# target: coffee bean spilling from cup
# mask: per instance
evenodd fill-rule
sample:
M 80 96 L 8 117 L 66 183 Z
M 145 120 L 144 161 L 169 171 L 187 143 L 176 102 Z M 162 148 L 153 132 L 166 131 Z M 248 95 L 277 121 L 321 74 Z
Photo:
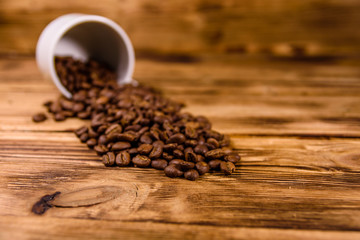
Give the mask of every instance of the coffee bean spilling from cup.
M 231 149 L 229 137 L 211 129 L 211 123 L 206 117 L 193 115 L 189 113 L 181 111 L 183 104 L 167 99 L 154 89 L 145 86 L 117 85 L 115 75 L 108 67 L 93 60 L 86 62 L 76 60 L 71 57 L 56 57 L 55 61 L 57 73 L 63 84 L 72 94 L 72 99 L 61 97 L 55 101 L 49 101 L 44 104 L 57 122 L 70 117 L 74 117 L 91 120 L 90 125 L 78 128 L 75 133 L 80 140 L 100 155 L 105 166 L 109 167 L 116 166 L 122 167 L 131 166 L 143 168 L 150 167 L 164 171 L 167 177 L 182 177 L 189 180 L 196 180 L 199 176 L 209 172 L 220 171 L 227 175 L 232 174 L 235 170 L 235 163 L 240 160 L 240 156 Z M 35 114 L 32 120 L 38 122 L 43 121 L 47 118 L 41 114 Z

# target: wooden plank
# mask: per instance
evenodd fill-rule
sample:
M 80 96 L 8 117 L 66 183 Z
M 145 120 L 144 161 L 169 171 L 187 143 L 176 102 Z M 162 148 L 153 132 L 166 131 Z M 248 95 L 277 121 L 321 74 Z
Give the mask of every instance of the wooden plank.
M 94 206 L 75 208 L 52 208 L 46 213 L 47 217 L 94 219 L 100 220 L 153 221 L 163 223 L 235 227 L 286 228 L 325 230 L 360 230 L 360 187 L 359 140 L 335 139 L 325 140 L 313 139 L 248 137 L 234 138 L 234 145 L 243 158 L 234 175 L 226 177 L 221 174 L 207 174 L 198 181 L 192 182 L 181 179 L 169 179 L 160 171 L 152 169 L 124 168 L 105 168 L 95 153 L 79 142 L 72 133 L 56 133 L 26 132 L 21 135 L 22 140 L 12 138 L 12 134 L 2 133 L 0 144 L 0 171 L 1 193 L 0 200 L 2 208 L 1 215 L 31 216 L 30 208 L 43 195 L 59 191 L 64 193 L 91 187 L 111 186 L 125 193 L 118 198 Z
M 148 0 L 126 1 L 119 2 L 112 0 L 105 1 L 99 6 L 98 1 L 63 1 L 59 2 L 37 1 L 35 5 L 23 0 L 17 1 L 3 0 L 0 4 L 1 25 L 0 32 L 2 39 L 0 46 L 0 53 L 9 53 L 32 54 L 36 45 L 36 41 L 42 30 L 50 21 L 58 16 L 71 12 L 78 12 L 103 15 L 119 22 L 129 34 L 137 51 L 144 56 L 155 58 L 162 54 L 176 54 L 180 53 L 192 56 L 220 53 L 251 54 L 255 53 L 273 56 L 302 57 L 310 57 L 317 56 L 330 60 L 334 57 L 358 57 L 360 33 L 357 31 L 360 20 L 358 13 L 360 6 L 357 1 L 327 0 L 311 0 L 290 2 L 285 0 L 261 1 L 250 1 L 242 2 L 230 0 L 222 1 L 202 0 L 172 1 L 168 3 L 154 3 Z
M 209 117 L 219 131 L 234 135 L 279 135 L 355 137 L 360 137 L 360 111 L 359 80 L 360 72 L 358 67 L 317 65 L 313 66 L 299 64 L 286 66 L 277 64 L 240 66 L 232 64 L 199 63 L 195 64 L 167 64 L 145 61 L 138 61 L 135 76 L 140 82 L 156 87 L 160 86 L 166 96 L 178 101 L 185 102 L 187 106 L 186 111 Z M 53 84 L 41 77 L 32 59 L 20 61 L 0 61 L 0 109 L 2 113 L 0 117 L 0 130 L 39 130 L 46 131 L 53 130 L 62 131 L 76 128 L 81 125 L 81 121 L 71 119 L 64 123 L 57 123 L 53 121 L 48 121 L 41 125 L 32 123 L 30 117 L 38 111 L 45 111 L 41 104 L 47 100 L 54 99 L 59 93 Z
M 237 228 L 195 225 L 187 225 L 147 222 L 132 222 L 124 221 L 118 222 L 81 219 L 69 219 L 65 222 L 63 218 L 41 217 L 28 217 L 0 216 L 0 237 L 3 239 L 91 239 L 117 239 L 121 238 L 128 239 L 173 239 L 177 240 L 188 239 L 263 239 L 277 239 L 281 240 L 292 239 L 309 239 L 318 240 L 335 239 L 352 240 L 360 237 L 359 232 L 319 231 L 289 230 L 279 229 L 249 228 Z M 42 230 L 33 226 L 43 226 Z

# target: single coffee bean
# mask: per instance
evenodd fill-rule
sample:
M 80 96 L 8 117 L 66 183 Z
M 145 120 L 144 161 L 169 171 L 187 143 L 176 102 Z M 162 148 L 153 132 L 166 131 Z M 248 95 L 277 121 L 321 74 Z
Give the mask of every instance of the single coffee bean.
M 135 148 L 131 148 L 126 151 L 131 155 L 135 155 L 138 154 L 138 150 L 136 146 Z
M 188 125 L 189 126 L 186 126 L 185 130 L 185 134 L 188 138 L 192 139 L 196 139 L 198 137 L 198 133 L 197 133 L 196 129 Z
M 154 168 L 159 170 L 163 170 L 164 169 L 168 166 L 168 162 L 166 160 L 162 159 L 158 159 L 156 160 L 152 160 L 151 165 Z
M 185 142 L 185 146 L 192 147 L 194 147 L 198 145 L 198 141 L 193 139 L 188 140 L 190 139 L 186 140 Z
M 163 146 L 163 150 L 167 152 L 171 152 L 177 148 L 177 143 L 169 143 L 171 144 L 167 144 Z
M 160 141 L 155 141 L 153 144 L 153 148 L 149 155 L 150 158 L 152 159 L 156 159 L 161 157 L 163 152 L 163 142 L 162 144 L 160 143 L 155 143 Z
M 42 113 L 39 113 L 34 115 L 33 116 L 32 118 L 33 122 L 42 122 L 46 120 L 47 119 L 46 115 Z
M 195 164 L 192 162 L 188 162 L 181 159 L 174 159 L 169 162 L 169 165 L 175 165 L 179 166 L 182 171 L 187 171 L 185 170 L 191 169 L 195 167 Z
M 91 113 L 89 112 L 84 111 L 82 112 L 77 113 L 77 117 L 79 117 L 81 119 L 88 119 L 90 117 Z
M 134 134 L 126 132 L 124 133 L 120 133 L 114 132 L 116 133 L 112 133 L 107 136 L 108 140 L 108 141 L 112 142 L 110 141 L 126 141 L 131 142 L 135 141 L 136 137 Z
M 120 152 L 116 155 L 116 159 L 115 161 L 117 166 L 124 167 L 124 166 L 128 166 L 130 163 L 131 159 L 130 154 L 126 151 L 122 151 Z
M 142 144 L 138 147 L 137 151 L 138 149 L 139 154 L 146 155 L 147 155 L 152 151 L 153 147 L 153 145 L 149 144 Z
M 130 148 L 131 146 L 132 145 L 128 142 L 124 142 L 120 141 L 122 142 L 117 142 L 113 144 L 111 149 L 113 150 L 111 151 L 118 151 Z
M 191 170 L 186 171 L 184 174 L 185 179 L 189 180 L 194 181 L 198 178 L 199 178 L 199 173 L 198 171 L 194 169 L 189 169 Z
M 86 133 L 85 133 L 81 134 L 82 135 L 78 138 L 82 141 L 80 142 L 86 142 L 89 138 L 88 134 Z
M 173 153 L 174 157 L 179 158 L 184 158 L 184 154 L 181 150 L 177 149 L 173 151 Z
M 88 131 L 88 127 L 87 126 L 83 126 L 79 128 L 74 131 L 74 132 L 76 135 L 76 136 L 80 137 L 83 133 L 87 133 Z
M 107 139 L 106 135 L 100 135 L 98 139 L 98 144 L 105 145 L 107 144 Z
M 174 157 L 174 156 L 166 152 L 163 152 L 162 155 L 163 158 L 168 161 L 172 160 Z
M 179 169 L 180 167 L 176 165 L 168 165 L 164 170 L 166 176 L 173 178 L 180 177 L 185 173 Z
M 92 148 L 97 144 L 97 140 L 95 138 L 91 138 L 87 140 L 86 143 L 89 148 Z
M 180 144 L 184 143 L 186 139 L 184 135 L 180 133 L 177 133 L 175 134 L 170 137 L 169 138 L 167 142 L 168 143 L 175 143 Z
M 198 171 L 200 175 L 202 175 L 208 172 L 209 172 L 210 168 L 208 164 L 205 162 L 197 162 L 196 164 L 196 168 Z
M 105 134 L 108 135 L 116 133 L 120 133 L 122 132 L 122 128 L 121 125 L 117 124 L 113 124 L 111 125 L 106 129 Z
M 197 162 L 197 157 L 195 153 L 193 152 L 187 152 L 185 155 L 185 160 L 189 162 Z
M 85 107 L 83 103 L 75 103 L 73 106 L 72 111 L 77 113 L 83 111 Z
M 225 156 L 224 155 L 224 160 L 229 162 L 236 163 L 241 159 L 239 155 L 235 153 L 231 153 L 233 154 L 229 154 Z
M 205 157 L 211 159 L 217 159 L 222 158 L 225 154 L 223 150 L 221 149 L 213 149 L 215 150 L 211 150 L 207 152 L 206 151 Z
M 92 128 L 89 128 L 88 130 L 88 134 L 90 138 L 97 138 L 98 137 L 98 133 Z
M 141 125 L 137 124 L 128 126 L 123 130 L 126 131 L 135 131 L 135 132 L 139 131 L 142 127 Z
M 184 154 L 191 152 L 193 153 L 194 152 L 192 148 L 190 147 L 186 147 L 183 152 L 184 152 Z
M 201 144 L 197 145 L 194 149 L 194 152 L 198 154 L 205 155 L 208 151 L 208 150 L 207 146 L 203 144 Z
M 132 160 L 132 161 L 134 165 L 134 166 L 139 167 L 148 167 L 151 163 L 151 159 L 146 156 L 142 155 L 139 155 L 135 156 Z
M 197 154 L 196 157 L 196 162 L 200 162 L 205 161 L 205 157 L 203 155 Z
M 218 159 L 213 159 L 215 160 L 212 160 L 208 162 L 210 169 L 217 170 L 221 169 L 220 168 L 220 165 L 222 161 Z
M 221 171 L 224 172 L 225 175 L 229 175 L 233 173 L 235 170 L 235 165 L 231 162 L 226 162 L 222 161 L 220 165 Z
M 109 149 L 105 146 L 103 145 L 96 145 L 94 148 L 94 149 L 97 153 L 98 155 L 102 155 L 106 153 L 106 151 L 107 153 Z
M 113 152 L 108 152 L 107 154 L 103 155 L 102 160 L 102 161 L 105 166 L 113 166 L 115 162 L 115 156 Z
M 214 138 L 208 138 L 206 142 L 208 144 L 213 146 L 212 149 L 220 148 L 219 147 L 219 142 Z
M 140 138 L 140 142 L 142 143 L 151 144 L 153 141 L 151 137 L 150 138 L 150 133 L 148 132 L 144 133 Z
M 60 113 L 56 113 L 54 116 L 55 121 L 64 121 L 66 118 L 63 114 L 59 112 Z

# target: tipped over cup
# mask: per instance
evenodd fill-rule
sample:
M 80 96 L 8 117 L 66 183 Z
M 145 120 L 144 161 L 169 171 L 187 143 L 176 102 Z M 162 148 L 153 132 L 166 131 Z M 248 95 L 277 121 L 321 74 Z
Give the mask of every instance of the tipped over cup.
M 84 61 L 91 59 L 104 63 L 110 67 L 115 72 L 118 84 L 131 83 L 135 64 L 135 56 L 133 47 L 131 42 L 125 31 L 115 22 L 107 18 L 98 15 L 78 14 L 68 14 L 59 17 L 48 24 L 42 32 L 38 40 L 36 48 L 36 61 L 39 68 L 44 77 L 48 79 L 50 78 L 65 97 L 71 98 L 72 94 L 66 88 L 62 83 L 57 74 L 55 64 L 55 56 L 69 56 Z

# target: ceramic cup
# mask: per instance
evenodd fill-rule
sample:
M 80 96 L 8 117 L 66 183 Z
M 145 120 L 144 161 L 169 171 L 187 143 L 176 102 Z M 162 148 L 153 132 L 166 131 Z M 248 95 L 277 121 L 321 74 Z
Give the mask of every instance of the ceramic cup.
M 90 58 L 105 63 L 115 70 L 117 77 L 117 81 L 119 84 L 131 82 L 134 69 L 135 61 L 134 50 L 131 41 L 123 29 L 113 21 L 104 17 L 95 15 L 79 14 L 67 14 L 57 18 L 47 25 L 41 34 L 37 43 L 36 50 L 36 59 L 38 67 L 44 76 L 51 79 L 55 84 L 62 94 L 68 98 L 71 98 L 71 94 L 62 84 L 56 72 L 55 65 L 55 56 L 71 56 L 84 62 Z

